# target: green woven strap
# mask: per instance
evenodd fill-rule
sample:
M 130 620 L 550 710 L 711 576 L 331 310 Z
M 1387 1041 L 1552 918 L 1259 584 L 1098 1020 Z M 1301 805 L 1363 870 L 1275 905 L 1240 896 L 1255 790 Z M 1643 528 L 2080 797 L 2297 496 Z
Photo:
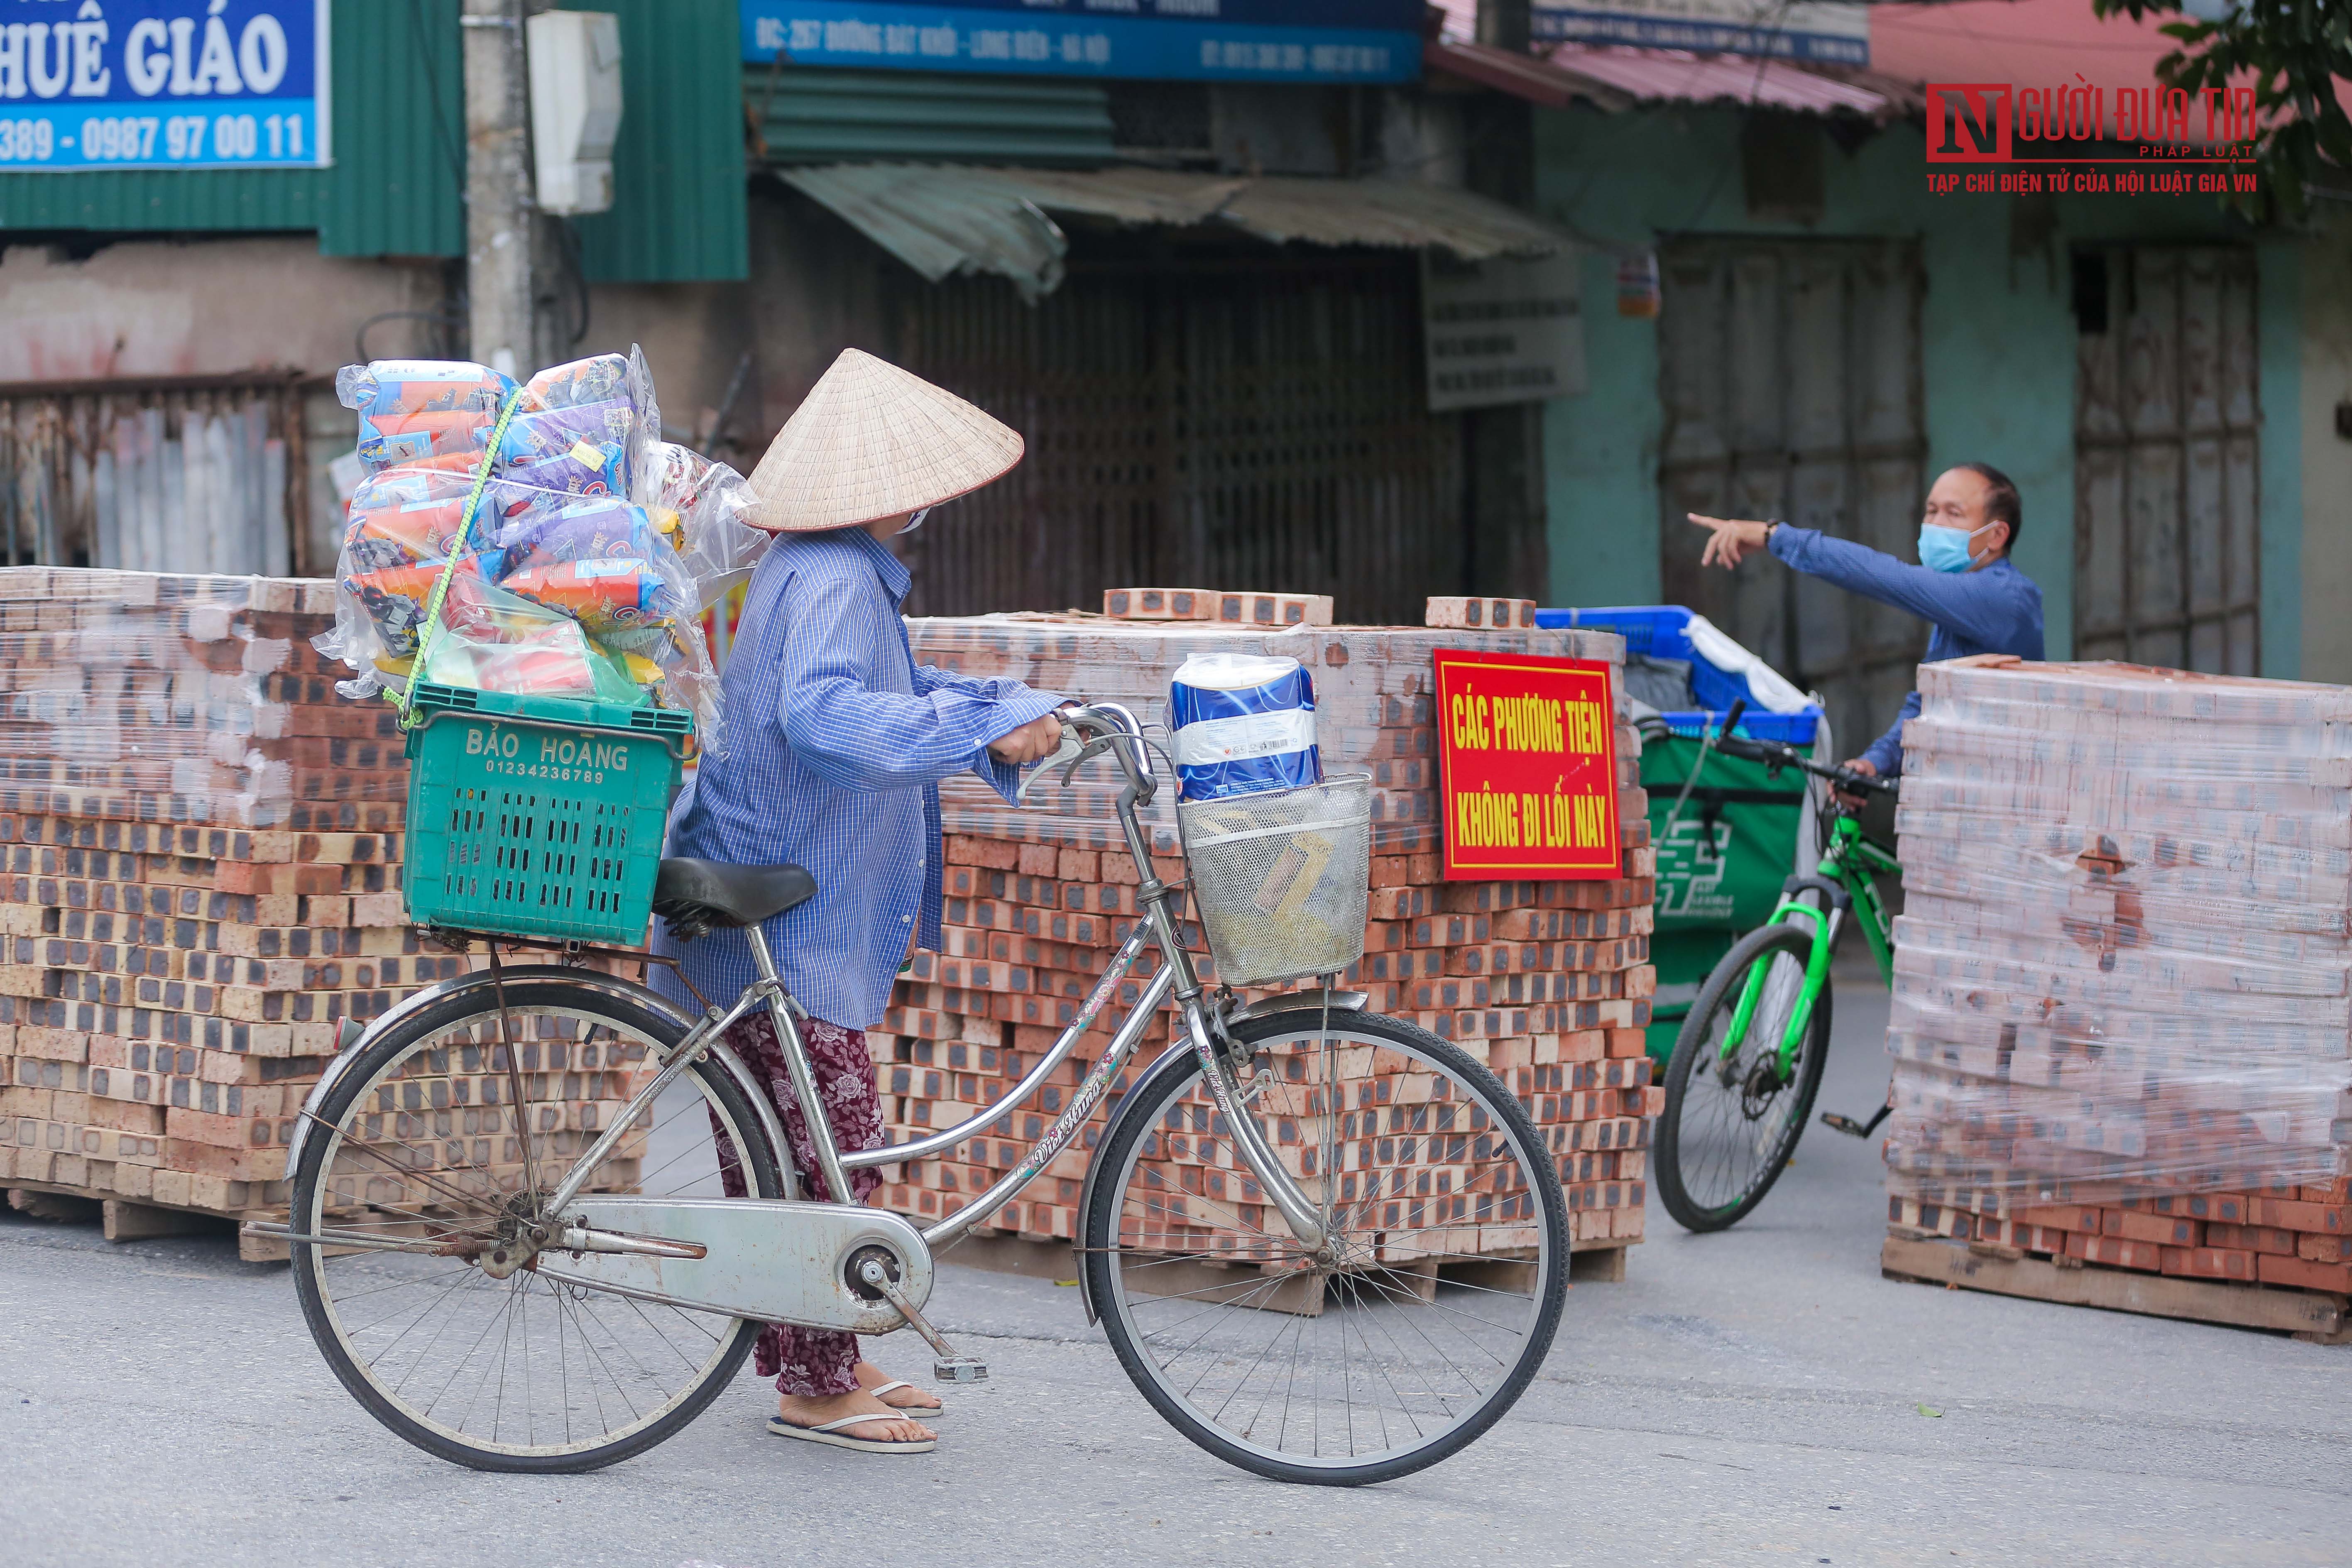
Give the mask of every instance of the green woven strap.
M 397 700 L 403 729 L 415 728 L 414 695 L 441 627 L 440 615 L 450 582 L 460 563 L 472 552 L 470 531 L 504 435 L 523 394 L 520 388 L 505 402 L 491 434 L 462 513 L 460 527 L 441 575 L 437 578 L 427 602 L 425 619 L 406 685 Z

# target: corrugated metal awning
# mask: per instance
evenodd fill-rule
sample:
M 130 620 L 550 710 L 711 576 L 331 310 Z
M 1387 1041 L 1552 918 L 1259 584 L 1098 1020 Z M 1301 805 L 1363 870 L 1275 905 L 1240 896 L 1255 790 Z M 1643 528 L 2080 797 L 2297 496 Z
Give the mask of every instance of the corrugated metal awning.
M 1885 121 L 1919 106 L 1916 88 L 1852 68 L 1825 67 L 1727 55 L 1699 55 L 1664 49 L 1563 44 L 1553 47 L 1548 62 L 1559 71 L 1643 102 L 1752 104 L 1811 114 L 1848 113 Z
M 1049 213 L 1073 213 L 1127 225 L 1224 225 L 1271 243 L 1443 249 L 1467 260 L 1554 254 L 1574 243 L 1571 236 L 1515 209 L 1469 192 L 1412 181 L 1218 176 L 1136 169 L 1084 172 L 872 163 L 782 169 L 779 176 L 841 216 L 932 282 L 963 271 L 1006 276 L 1030 300 L 1051 291 L 1061 280 L 1068 240 Z
M 1612 113 L 1658 102 L 1751 104 L 1811 114 L 1853 114 L 1884 121 L 1918 107 L 1917 89 L 1865 71 L 1725 55 L 1698 55 L 1658 48 L 1561 44 L 1544 57 L 1466 41 L 1431 39 L 1423 48 L 1427 68 L 1555 109 L 1580 100 Z

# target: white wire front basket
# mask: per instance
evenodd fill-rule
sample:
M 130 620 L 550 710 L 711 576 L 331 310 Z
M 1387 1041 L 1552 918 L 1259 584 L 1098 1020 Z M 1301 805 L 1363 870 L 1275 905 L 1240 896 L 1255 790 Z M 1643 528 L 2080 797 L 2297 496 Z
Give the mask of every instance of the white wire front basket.
M 1215 961 L 1218 979 L 1228 985 L 1253 985 L 1343 971 L 1361 958 L 1365 946 L 1370 845 L 1370 777 L 1348 773 L 1308 786 L 1176 804 L 1199 914 Z

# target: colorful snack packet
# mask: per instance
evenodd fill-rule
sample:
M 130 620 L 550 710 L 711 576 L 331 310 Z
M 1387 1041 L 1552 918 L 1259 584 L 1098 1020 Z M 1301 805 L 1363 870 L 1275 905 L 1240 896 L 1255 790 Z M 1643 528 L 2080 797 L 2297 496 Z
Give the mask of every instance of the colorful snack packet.
M 390 468 L 362 479 L 350 501 L 350 515 L 355 522 L 362 512 L 428 504 L 449 506 L 452 527 L 474 487 L 476 475 L 471 468 L 414 465 Z M 493 476 L 484 483 L 473 538 L 478 545 L 494 543 L 499 531 L 514 520 L 537 512 L 551 513 L 578 501 L 578 497 L 519 484 Z
M 396 657 L 407 657 L 415 653 L 435 584 L 443 574 L 446 560 L 434 560 L 353 574 L 342 579 L 343 589 L 356 598 L 376 628 L 384 647 Z M 445 620 L 452 619 L 452 609 L 464 603 L 470 589 L 488 586 L 485 575 L 495 572 L 499 559 L 472 555 L 460 560 L 444 604 Z
M 436 473 L 459 476 L 470 482 L 483 466 L 484 453 L 478 447 L 470 450 L 459 450 L 437 453 L 424 453 L 383 465 L 373 471 L 384 473 Z
M 516 388 L 512 380 L 494 369 L 467 362 L 393 360 L 342 367 L 337 377 L 337 394 L 342 405 L 362 414 L 364 422 L 373 416 L 473 409 L 495 416 Z
M 362 435 L 355 453 L 369 472 L 445 455 L 475 454 L 476 460 L 495 418 L 476 409 L 362 415 Z
M 737 584 L 747 581 L 773 538 L 742 521 L 753 500 L 748 484 L 736 470 L 674 442 L 657 441 L 646 445 L 637 478 L 636 496 L 679 552 L 703 608 L 717 603 Z
M 625 444 L 635 424 L 635 413 L 625 400 L 614 399 L 594 404 L 512 416 L 499 446 L 498 466 L 509 468 L 568 453 L 583 441 L 594 447 Z
M 507 574 L 501 585 L 517 595 L 571 615 L 601 638 L 667 627 L 689 610 L 681 595 L 651 565 L 640 560 L 605 559 L 542 565 Z
M 620 444 L 597 445 L 583 440 L 566 452 L 502 470 L 502 477 L 510 482 L 532 489 L 576 496 L 626 496 L 626 448 Z
M 524 384 L 525 406 L 535 409 L 561 409 L 629 396 L 631 366 L 628 355 L 607 353 L 542 369 Z
M 436 641 L 426 661 L 424 679 L 444 684 L 529 696 L 547 696 L 606 701 L 633 706 L 644 703 L 645 695 L 621 661 L 593 643 L 576 622 L 562 620 L 541 626 L 522 641 L 484 642 L 455 630 Z
M 430 560 L 446 559 L 455 549 L 465 504 L 461 500 L 422 500 L 371 509 L 352 508 L 343 544 L 348 572 L 372 573 Z
M 675 557 L 675 551 L 644 510 L 614 498 L 588 498 L 554 510 L 534 510 L 505 522 L 492 537 L 493 543 L 505 552 L 508 572 L 585 561 L 633 560 L 663 566 Z

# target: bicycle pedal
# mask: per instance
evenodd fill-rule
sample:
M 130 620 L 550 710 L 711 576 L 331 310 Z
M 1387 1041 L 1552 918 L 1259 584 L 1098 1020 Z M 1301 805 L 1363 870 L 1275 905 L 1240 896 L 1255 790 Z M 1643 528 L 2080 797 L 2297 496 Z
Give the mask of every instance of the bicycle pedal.
M 934 1377 L 943 1383 L 972 1384 L 987 1381 L 988 1368 L 983 1359 L 957 1352 L 923 1315 L 891 1276 L 879 1258 L 868 1258 L 860 1264 L 859 1277 L 884 1296 L 930 1346 L 935 1352 Z
M 1823 1124 L 1837 1131 L 1860 1138 L 1867 1136 L 1868 1129 L 1863 1124 L 1851 1118 L 1836 1112 L 1822 1112 L 1820 1119 Z

